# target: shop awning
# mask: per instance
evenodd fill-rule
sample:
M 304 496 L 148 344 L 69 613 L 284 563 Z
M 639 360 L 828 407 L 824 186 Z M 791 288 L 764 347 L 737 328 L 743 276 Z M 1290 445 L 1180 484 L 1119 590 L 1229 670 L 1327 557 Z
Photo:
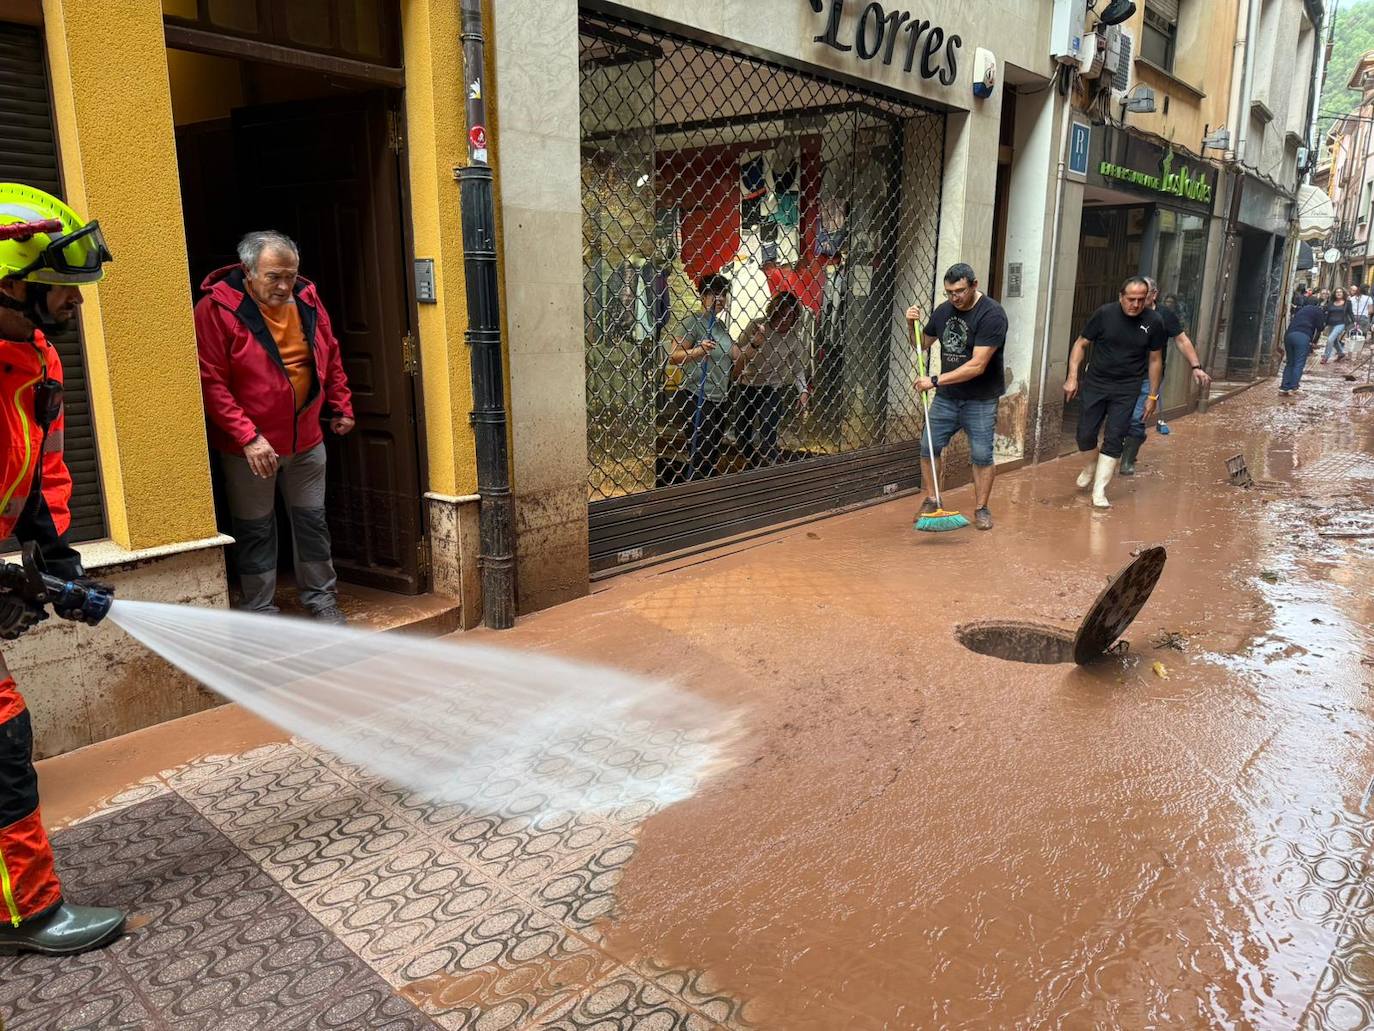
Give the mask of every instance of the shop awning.
M 1321 190 L 1309 184 L 1299 186 L 1297 197 L 1297 218 L 1299 225 L 1298 235 L 1300 240 L 1309 241 L 1323 240 L 1331 233 L 1334 222 L 1334 211 L 1330 198 Z

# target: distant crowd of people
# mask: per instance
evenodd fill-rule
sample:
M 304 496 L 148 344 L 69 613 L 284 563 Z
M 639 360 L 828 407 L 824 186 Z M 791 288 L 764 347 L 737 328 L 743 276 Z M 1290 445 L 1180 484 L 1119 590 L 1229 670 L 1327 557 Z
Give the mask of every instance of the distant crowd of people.
M 1314 291 L 1304 286 L 1297 287 L 1292 298 L 1289 323 L 1284 342 L 1285 363 L 1279 391 L 1280 396 L 1290 396 L 1300 390 L 1303 371 L 1321 334 L 1326 333 L 1321 364 L 1347 362 L 1350 356 L 1345 345 L 1347 336 L 1354 333 L 1362 339 L 1368 335 L 1374 300 L 1366 289 L 1354 283 L 1349 288 L 1337 287 L 1334 291 L 1324 288 Z

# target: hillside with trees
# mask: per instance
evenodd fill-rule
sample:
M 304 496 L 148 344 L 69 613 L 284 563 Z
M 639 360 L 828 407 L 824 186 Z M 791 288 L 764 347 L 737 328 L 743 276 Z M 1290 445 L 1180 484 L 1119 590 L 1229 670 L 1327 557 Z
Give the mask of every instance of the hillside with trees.
M 1360 98 L 1360 93 L 1347 89 L 1347 83 L 1362 53 L 1374 49 L 1374 0 L 1336 0 L 1335 27 L 1331 60 L 1326 75 L 1321 101 L 1319 122 L 1321 131 L 1325 132 L 1334 118 L 1356 106 Z

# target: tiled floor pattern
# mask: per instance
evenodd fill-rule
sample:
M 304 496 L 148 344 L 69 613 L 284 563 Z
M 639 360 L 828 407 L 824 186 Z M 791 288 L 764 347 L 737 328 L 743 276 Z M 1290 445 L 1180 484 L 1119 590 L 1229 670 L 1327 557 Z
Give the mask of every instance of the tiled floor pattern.
M 72 901 L 123 906 L 131 913 L 130 933 L 104 952 L 62 960 L 31 956 L 0 959 L 0 1013 L 5 1031 L 75 1031 L 79 1029 L 365 1029 L 377 1031 L 441 1028 L 480 1031 L 526 1028 L 609 1031 L 693 1031 L 746 1027 L 740 1003 L 714 990 L 700 973 L 664 969 L 650 959 L 609 954 L 596 924 L 612 913 L 619 872 L 634 854 L 634 829 L 653 806 L 628 800 L 593 813 L 555 811 L 498 779 L 482 786 L 490 805 L 437 805 L 397 791 L 304 744 L 274 744 L 238 756 L 206 758 L 128 792 L 95 815 L 54 835 L 60 872 Z

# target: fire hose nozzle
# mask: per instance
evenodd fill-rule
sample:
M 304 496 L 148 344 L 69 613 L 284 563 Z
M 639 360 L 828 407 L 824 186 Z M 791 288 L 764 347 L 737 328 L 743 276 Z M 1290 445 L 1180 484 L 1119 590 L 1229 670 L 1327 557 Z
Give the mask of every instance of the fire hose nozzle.
M 33 605 L 50 606 L 61 617 L 93 626 L 102 621 L 108 614 L 114 600 L 113 590 L 103 585 L 67 580 L 50 575 L 40 568 L 36 546 L 31 543 L 24 545 L 21 564 L 0 562 L 0 590 L 15 594 Z

